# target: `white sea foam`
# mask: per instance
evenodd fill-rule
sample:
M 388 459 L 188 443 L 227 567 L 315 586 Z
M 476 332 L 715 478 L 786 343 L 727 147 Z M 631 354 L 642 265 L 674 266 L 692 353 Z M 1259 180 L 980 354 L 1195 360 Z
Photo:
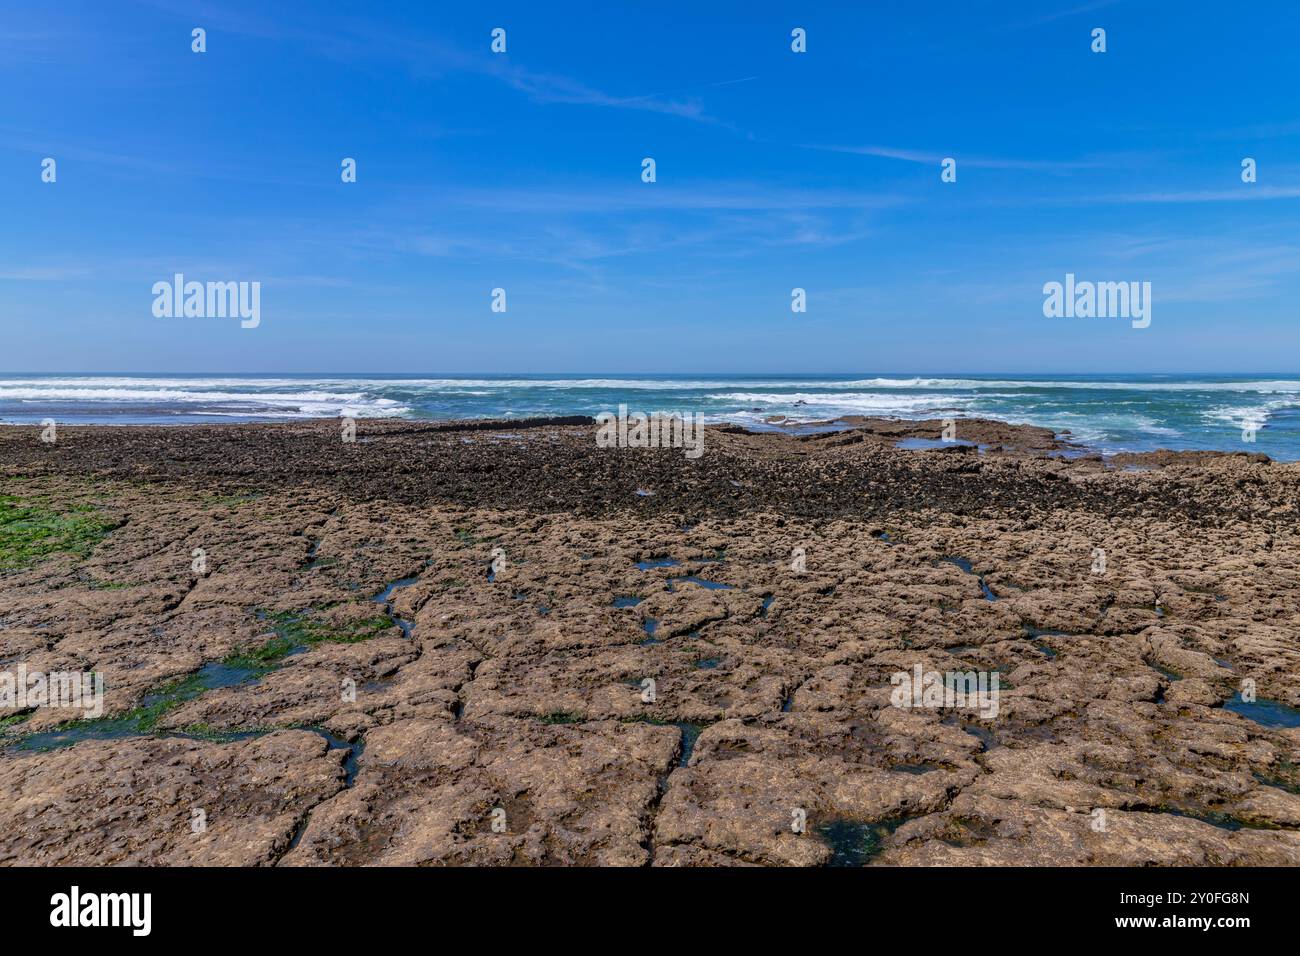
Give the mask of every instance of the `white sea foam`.
M 295 383 L 285 380 L 179 380 L 104 378 L 86 379 L 0 380 L 0 403 L 12 403 L 16 406 L 36 405 L 103 406 L 107 411 L 116 406 L 144 406 L 191 415 L 210 415 L 224 417 L 264 418 L 359 417 L 401 416 L 412 412 L 408 404 L 353 388 L 346 391 L 333 391 L 307 386 L 300 390 L 256 391 L 254 386 L 274 384 L 290 390 Z
M 336 403 L 354 401 L 381 404 L 399 404 L 394 400 L 383 398 L 371 398 L 360 392 L 336 393 L 313 391 L 273 393 L 259 392 L 190 391 L 159 389 L 140 390 L 122 389 L 19 389 L 7 390 L 0 386 L 0 399 L 16 401 L 137 402 L 244 402 L 266 404 L 312 402 Z
M 661 395 L 663 407 L 690 408 L 712 420 L 761 425 L 768 416 L 781 415 L 792 423 L 826 420 L 851 415 L 893 417 L 902 419 L 984 417 L 1071 431 L 1073 439 L 1097 447 L 1200 447 L 1227 442 L 1225 435 L 1249 423 L 1266 424 L 1282 410 L 1300 408 L 1300 379 L 1260 376 L 1228 381 L 1197 381 L 1173 377 L 1142 381 L 895 376 L 848 379 L 766 376 L 666 378 L 640 375 L 564 378 L 410 376 L 406 377 L 137 375 L 0 375 L 0 420 L 37 421 L 46 416 L 77 421 L 261 420 L 348 416 L 362 418 L 419 414 L 435 417 L 494 417 L 589 413 L 608 407 L 610 397 L 645 391 Z
M 943 393 L 928 393 L 917 395 L 878 395 L 866 392 L 837 392 L 825 393 L 803 392 L 780 393 L 774 392 L 730 392 L 705 395 L 708 400 L 754 405 L 772 405 L 789 406 L 801 402 L 807 406 L 832 407 L 872 412 L 893 410 L 908 411 L 936 407 L 953 407 L 970 405 L 982 400 L 982 396 L 962 396 Z
M 1226 405 L 1203 409 L 1200 413 L 1202 420 L 1211 425 L 1221 425 L 1225 424 L 1236 427 L 1242 427 L 1250 423 L 1264 426 L 1279 410 L 1300 407 L 1300 398 L 1295 399 L 1287 398 L 1241 406 Z
M 1300 393 L 1300 380 L 1254 380 L 1207 382 L 1173 381 L 1167 382 L 1143 382 L 1100 380 L 1044 380 L 925 378 L 891 379 L 878 378 L 852 381 L 824 382 L 827 387 L 883 389 L 887 388 L 1004 389 L 1067 389 L 1137 391 Z

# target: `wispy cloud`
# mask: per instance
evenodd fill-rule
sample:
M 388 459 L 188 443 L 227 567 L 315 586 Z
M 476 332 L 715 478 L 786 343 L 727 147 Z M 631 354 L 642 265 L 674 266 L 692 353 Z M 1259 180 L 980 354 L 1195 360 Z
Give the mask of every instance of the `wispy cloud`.
M 1042 14 L 1036 17 L 1016 21 L 1003 25 L 998 29 L 1007 30 L 1028 29 L 1113 6 L 1121 0 L 1094 0 L 1090 2 Z
M 562 104 L 626 108 L 660 113 L 699 121 L 707 119 L 703 106 L 697 99 L 666 99 L 660 94 L 625 97 L 612 95 L 567 77 L 545 73 L 537 73 L 512 65 L 492 69 L 486 65 L 474 72 L 496 77 L 540 104 Z
M 955 158 L 959 166 L 993 169 L 1051 171 L 1063 171 L 1110 168 L 1114 162 L 1097 159 L 1059 161 L 1055 160 L 1037 160 L 1014 158 L 994 158 L 962 155 L 958 150 L 944 154 L 909 149 L 870 145 L 862 146 L 847 146 L 804 144 L 804 148 L 833 152 L 882 158 L 920 164 L 937 166 L 946 158 Z
M 0 62 L 8 66 L 24 64 L 51 62 L 67 54 L 61 42 L 63 38 L 57 33 L 46 31 L 29 31 L 21 32 L 10 29 L 0 29 Z
M 343 62 L 367 60 L 399 61 L 415 75 L 437 75 L 456 72 L 473 74 L 496 79 L 541 104 L 561 104 L 642 110 L 703 122 L 720 122 L 707 114 L 700 99 L 681 95 L 752 80 L 748 77 L 702 83 L 677 92 L 619 95 L 558 73 L 533 71 L 519 64 L 516 58 L 491 54 L 485 45 L 480 53 L 467 52 L 437 38 L 396 34 L 375 28 L 369 20 L 333 16 L 313 21 L 334 23 L 336 29 L 307 28 L 286 17 L 276 20 L 255 14 L 233 13 L 206 3 L 187 3 L 174 0 L 141 0 L 147 4 L 177 16 L 200 17 L 222 31 L 265 40 L 293 42 L 318 55 Z
M 20 267 L 0 270 L 0 281 L 60 281 L 70 279 L 80 278 L 90 274 L 91 270 L 87 269 L 67 267 Z
M 1179 190 L 1136 193 L 1114 194 L 1087 198 L 1088 202 L 1134 203 L 1209 203 L 1270 200 L 1300 198 L 1300 186 L 1263 186 L 1256 184 L 1243 184 L 1236 188 L 1213 190 Z
M 68 144 L 63 137 L 34 134 L 0 126 L 0 148 L 29 154 L 54 157 L 61 162 L 66 159 L 89 164 L 112 166 L 150 174 L 176 174 L 181 169 L 172 163 L 95 148 Z
M 755 211 L 831 209 L 865 210 L 890 208 L 909 202 L 902 193 L 834 189 L 792 188 L 752 182 L 720 182 L 676 186 L 665 183 L 627 185 L 595 184 L 582 188 L 529 189 L 463 188 L 437 197 L 440 203 L 514 212 L 546 213 L 582 213 L 698 211 Z

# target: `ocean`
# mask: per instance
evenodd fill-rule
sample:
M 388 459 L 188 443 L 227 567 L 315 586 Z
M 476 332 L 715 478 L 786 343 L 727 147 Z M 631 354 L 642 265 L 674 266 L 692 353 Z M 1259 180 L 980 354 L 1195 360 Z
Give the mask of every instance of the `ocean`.
M 378 374 L 284 375 L 51 375 L 0 374 L 0 423 L 36 423 L 48 418 L 66 424 L 176 424 L 291 420 L 318 417 L 401 417 L 417 419 L 502 418 L 601 413 L 626 404 L 630 411 L 700 412 L 710 422 L 732 422 L 755 428 L 771 428 L 769 417 L 786 416 L 787 423 L 805 423 L 852 415 L 899 417 L 904 419 L 982 417 L 1049 427 L 1103 453 L 1169 448 L 1264 452 L 1277 460 L 1300 460 L 1300 375 L 619 375 L 382 375 Z

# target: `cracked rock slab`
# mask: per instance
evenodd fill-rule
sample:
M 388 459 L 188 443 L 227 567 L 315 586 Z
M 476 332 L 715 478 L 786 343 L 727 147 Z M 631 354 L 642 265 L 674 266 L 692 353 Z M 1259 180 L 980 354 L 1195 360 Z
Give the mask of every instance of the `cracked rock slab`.
M 286 731 L 230 743 L 148 737 L 83 743 L 47 752 L 7 757 L 0 780 L 0 863 L 48 866 L 79 865 L 203 865 L 248 866 L 271 864 L 286 850 L 300 815 L 344 787 L 339 751 L 328 751 L 325 739 L 307 731 Z M 202 811 L 203 828 L 196 833 L 195 811 Z

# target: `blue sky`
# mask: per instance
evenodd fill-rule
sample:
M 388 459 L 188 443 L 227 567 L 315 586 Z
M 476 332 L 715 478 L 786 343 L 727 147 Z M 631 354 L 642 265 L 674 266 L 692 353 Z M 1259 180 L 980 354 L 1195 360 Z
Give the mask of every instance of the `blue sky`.
M 939 371 L 1295 371 L 1300 350 L 1300 16 L 1292 3 L 1043 0 L 1028 2 L 506 4 L 66 1 L 44 5 L 0 2 L 0 368 L 13 371 L 872 372 Z M 262 282 L 262 324 L 254 330 L 222 318 L 155 319 L 151 286 L 177 272 L 197 280 Z M 1151 281 L 1152 326 L 1136 331 L 1123 319 L 1045 319 L 1042 286 L 1067 274 L 1103 281 Z M 940 159 L 958 160 L 957 183 L 940 182 Z M 357 159 L 358 182 L 340 182 L 341 158 Z M 790 312 L 791 288 L 807 289 L 808 312 Z M 1242 158 L 1258 160 L 1258 183 L 1241 183 Z M 808 53 L 790 51 L 792 28 L 807 29 Z M 505 55 L 489 51 L 493 27 L 508 31 Z M 1107 53 L 1090 52 L 1092 28 L 1107 29 Z M 207 29 L 207 53 L 191 52 L 191 28 Z M 507 289 L 508 312 L 489 310 L 492 288 Z M 642 158 L 656 159 L 657 183 L 640 182 Z M 57 159 L 57 183 L 40 182 L 45 156 Z

